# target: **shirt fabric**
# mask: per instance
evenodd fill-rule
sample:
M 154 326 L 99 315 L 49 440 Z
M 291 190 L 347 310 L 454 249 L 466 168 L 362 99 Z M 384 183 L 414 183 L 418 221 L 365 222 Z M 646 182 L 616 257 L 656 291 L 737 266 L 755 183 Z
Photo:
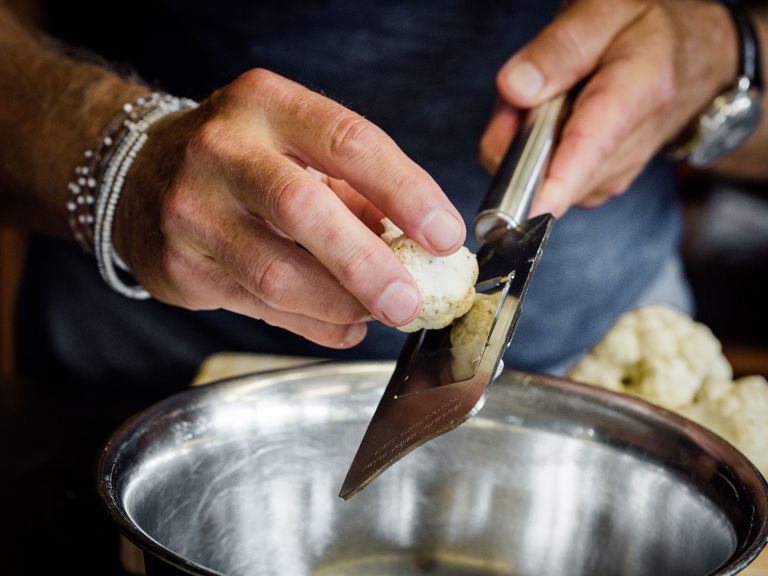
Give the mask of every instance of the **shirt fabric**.
M 382 127 L 406 153 L 431 174 L 462 213 L 469 228 L 491 179 L 477 161 L 477 145 L 496 99 L 495 74 L 504 62 L 554 16 L 558 1 L 368 1 L 340 0 L 305 2 L 290 0 L 253 2 L 235 0 L 134 2 L 131 9 L 139 17 L 115 20 L 104 2 L 85 0 L 51 6 L 55 32 L 72 44 L 86 47 L 170 93 L 200 99 L 251 67 L 267 68 L 332 97 Z M 34 376 L 64 378 L 79 382 L 123 381 L 165 392 L 188 383 L 194 370 L 208 354 L 223 350 L 355 359 L 395 358 L 404 341 L 404 334 L 372 321 L 365 341 L 355 349 L 339 351 L 322 348 L 288 332 L 226 311 L 192 312 L 153 301 L 131 301 L 111 291 L 100 278 L 94 261 L 72 243 L 37 237 L 31 243 L 21 300 L 19 338 L 22 370 Z M 652 161 L 627 192 L 592 210 L 573 209 L 557 222 L 526 299 L 515 338 L 504 359 L 508 367 L 542 372 L 590 349 L 623 311 L 633 306 L 677 249 L 681 228 L 671 163 L 659 159 Z

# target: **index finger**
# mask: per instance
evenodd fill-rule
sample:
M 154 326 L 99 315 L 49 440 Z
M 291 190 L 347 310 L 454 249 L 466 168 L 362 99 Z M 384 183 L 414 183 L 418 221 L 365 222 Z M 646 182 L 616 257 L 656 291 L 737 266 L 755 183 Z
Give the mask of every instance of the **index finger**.
M 466 232 L 462 217 L 430 175 L 409 158 L 386 133 L 371 122 L 330 99 L 290 82 L 284 98 L 272 100 L 274 119 L 272 127 L 277 137 L 288 153 L 336 178 L 343 179 L 368 199 L 419 244 L 436 254 L 451 254 L 464 243 Z M 281 84 L 290 81 L 278 77 Z
M 226 174 L 232 194 L 248 212 L 262 217 L 305 248 L 333 275 L 343 288 L 356 297 L 376 318 L 393 326 L 405 324 L 416 316 L 420 307 L 420 295 L 412 277 L 385 243 L 322 181 L 314 177 L 294 162 L 272 151 L 239 147 L 226 154 Z M 243 249 L 245 242 L 236 242 L 235 258 L 246 268 L 255 249 Z M 320 290 L 324 298 L 330 295 L 316 279 L 303 290 Z M 293 266 L 299 274 L 306 275 L 309 270 L 306 266 L 297 266 L 295 257 L 289 267 Z M 254 293 L 259 293 L 258 283 L 246 279 L 244 283 Z M 285 286 L 271 292 L 276 293 L 292 287 Z
M 603 0 L 580 0 L 567 5 L 554 20 L 504 64 L 497 76 L 497 85 L 501 96 L 511 105 L 525 108 L 533 106 L 569 89 L 592 72 L 600 63 L 606 49 L 621 32 L 648 9 L 647 3 L 626 0 L 607 2 Z
M 645 121 L 667 105 L 670 79 L 662 72 L 654 55 L 647 53 L 629 56 L 608 64 L 587 84 L 574 103 L 573 112 L 564 127 L 560 142 L 555 151 L 545 181 L 532 206 L 531 215 L 549 212 L 559 217 L 572 205 L 585 198 L 591 191 L 606 161 L 610 160 L 623 141 Z

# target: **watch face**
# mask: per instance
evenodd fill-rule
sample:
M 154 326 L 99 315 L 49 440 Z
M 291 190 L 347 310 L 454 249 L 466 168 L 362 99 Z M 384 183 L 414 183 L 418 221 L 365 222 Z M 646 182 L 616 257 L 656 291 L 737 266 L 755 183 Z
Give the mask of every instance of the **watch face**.
M 694 166 L 705 167 L 710 165 L 719 158 L 736 149 L 748 139 L 758 127 L 761 115 L 761 98 L 759 92 L 751 89 L 746 91 L 736 89 L 721 95 L 713 103 L 709 111 L 701 117 L 698 136 L 698 145 L 688 158 L 688 162 Z

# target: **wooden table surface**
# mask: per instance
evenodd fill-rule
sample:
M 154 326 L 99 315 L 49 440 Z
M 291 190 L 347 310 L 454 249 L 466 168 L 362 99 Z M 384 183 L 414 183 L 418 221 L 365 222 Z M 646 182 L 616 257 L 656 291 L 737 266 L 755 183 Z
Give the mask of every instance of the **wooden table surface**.
M 768 550 L 764 550 L 762 554 L 749 566 L 740 574 L 746 576 L 768 576 Z

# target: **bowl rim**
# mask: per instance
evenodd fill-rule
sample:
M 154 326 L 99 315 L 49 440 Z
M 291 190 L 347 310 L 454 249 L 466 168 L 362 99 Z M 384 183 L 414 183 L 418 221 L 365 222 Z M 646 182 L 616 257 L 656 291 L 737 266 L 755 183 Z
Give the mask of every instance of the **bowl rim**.
M 345 370 L 376 373 L 394 370 L 395 361 L 383 360 L 365 361 L 321 360 L 304 365 L 243 374 L 188 388 L 171 395 L 149 406 L 128 418 L 113 431 L 100 449 L 94 462 L 93 475 L 98 499 L 121 533 L 144 553 L 148 553 L 182 571 L 199 576 L 228 576 L 223 573 L 186 559 L 155 540 L 133 522 L 116 494 L 112 475 L 121 454 L 120 443 L 142 424 L 151 420 L 169 406 L 214 394 L 220 389 L 261 382 L 267 387 L 290 380 L 299 380 L 310 374 L 333 373 L 343 366 Z M 748 458 L 732 444 L 708 429 L 678 414 L 637 397 L 552 375 L 505 369 L 504 373 L 516 375 L 522 385 L 531 385 L 555 389 L 562 393 L 575 394 L 596 403 L 619 409 L 625 412 L 661 419 L 678 433 L 695 440 L 697 445 L 702 446 L 701 440 L 724 451 L 752 476 L 751 494 L 759 511 L 753 511 L 753 516 L 762 511 L 763 521 L 754 534 L 750 531 L 747 544 L 741 550 L 737 549 L 727 561 L 729 565 L 719 568 L 709 576 L 732 576 L 742 571 L 757 558 L 768 543 L 768 485 L 762 474 Z M 504 386 L 496 382 L 492 385 L 494 389 Z M 383 390 L 385 382 L 375 384 Z

